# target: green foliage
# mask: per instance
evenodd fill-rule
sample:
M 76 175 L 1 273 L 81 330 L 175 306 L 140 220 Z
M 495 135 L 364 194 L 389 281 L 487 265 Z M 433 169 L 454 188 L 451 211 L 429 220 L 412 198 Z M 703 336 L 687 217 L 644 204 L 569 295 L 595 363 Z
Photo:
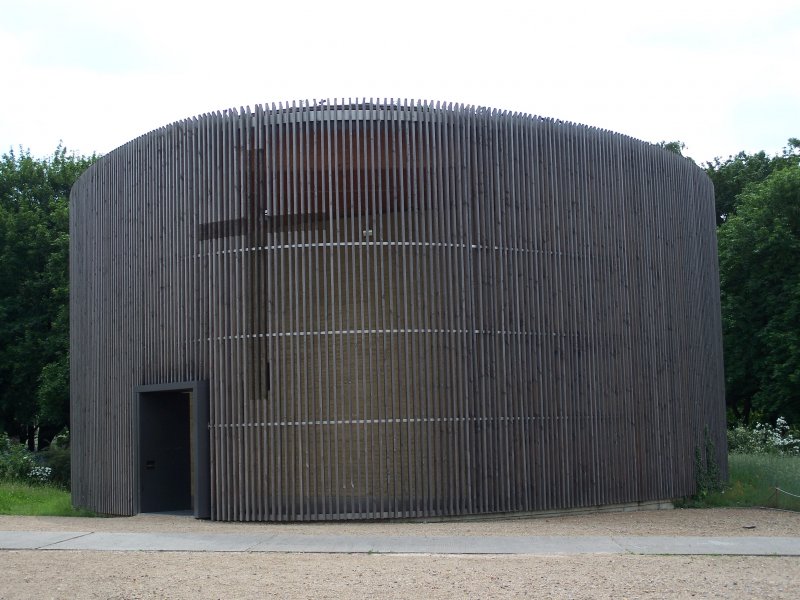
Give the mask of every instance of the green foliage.
M 46 468 L 50 469 L 49 480 L 53 485 L 69 489 L 71 473 L 70 449 L 58 447 L 52 445 L 39 453 L 38 457 Z
M 674 153 L 680 156 L 684 156 L 683 153 L 686 147 L 685 143 L 678 141 L 672 141 L 668 142 L 664 141 L 657 142 L 655 145 L 665 149 L 666 150 Z
M 707 425 L 704 429 L 704 442 L 706 458 L 706 467 L 705 472 L 706 484 L 706 488 L 711 491 L 717 491 L 721 489 L 723 485 L 721 473 L 716 458 L 717 455 L 715 445 L 711 436 Z
M 50 448 L 69 448 L 70 444 L 70 433 L 69 429 L 65 427 L 59 433 L 55 435 L 51 441 Z
M 50 484 L 68 489 L 70 484 L 70 448 L 64 441 L 69 435 L 60 434 L 50 446 L 44 450 L 36 453 L 28 451 L 25 445 L 11 441 L 4 432 L 0 432 L 0 481 L 13 481 L 31 484 Z
M 91 517 L 97 514 L 87 510 L 72 508 L 71 499 L 69 492 L 59 488 L 47 485 L 34 486 L 17 482 L 6 482 L 0 481 L 0 514 L 11 515 L 66 516 L 76 516 Z
M 69 338 L 68 279 L 68 198 L 73 182 L 97 157 L 75 157 L 60 146 L 50 158 L 39 160 L 24 152 L 4 154 L 0 160 L 0 427 L 27 439 L 40 423 L 57 430 L 68 423 L 68 342 Z
M 739 196 L 751 185 L 762 182 L 768 178 L 773 172 L 798 165 L 800 158 L 800 140 L 796 138 L 790 138 L 781 155 L 770 157 L 763 151 L 751 155 L 741 152 L 735 156 L 729 156 L 725 161 L 718 157 L 712 162 L 707 162 L 704 166 L 708 175 L 714 184 L 717 219 L 717 224 L 720 225 L 736 212 L 739 204 Z
M 728 430 L 728 446 L 730 452 L 745 454 L 777 454 L 800 455 L 800 436 L 792 431 L 783 417 L 779 417 L 774 427 L 769 424 L 758 423 L 754 426 L 750 427 L 740 424 Z
M 31 453 L 21 444 L 13 442 L 4 432 L 0 432 L 0 481 L 17 481 L 26 482 L 30 480 L 30 474 L 37 465 Z
M 716 449 L 708 427 L 707 425 L 704 429 L 704 439 L 702 448 L 696 445 L 694 455 L 696 486 L 695 500 L 702 500 L 710 493 L 718 491 L 722 488 L 722 482 L 719 467 L 716 461 Z
M 751 506 L 774 507 L 800 511 L 800 500 L 786 494 L 776 494 L 776 487 L 800 496 L 800 456 L 775 454 L 750 454 L 730 453 L 729 459 L 730 483 L 722 490 L 709 494 L 698 506 L 734 506 L 738 507 Z
M 727 506 L 769 506 L 800 511 L 800 477 L 800 439 L 783 418 L 779 418 L 774 427 L 767 424 L 758 424 L 751 428 L 741 424 L 728 430 L 729 456 L 729 484 L 719 485 L 719 472 L 712 463 L 704 462 L 702 452 L 699 446 L 695 448 L 695 459 L 698 493 L 690 499 L 676 504 L 692 507 Z M 714 456 L 714 448 L 707 434 L 705 440 L 706 457 Z M 712 485 L 715 480 L 718 485 Z
M 11 441 L 4 432 L 0 432 L 0 481 L 14 481 L 27 483 L 32 485 L 50 483 L 53 475 L 53 468 L 45 462 L 43 455 L 37 455 L 28 451 L 24 445 Z M 69 467 L 69 459 L 67 455 L 67 470 Z M 60 468 L 64 466 L 57 460 Z M 67 477 L 67 486 L 69 481 Z
M 36 394 L 41 422 L 56 426 L 67 425 L 69 421 L 69 359 L 68 350 L 69 344 L 68 338 L 61 343 L 65 350 L 51 362 L 43 366 L 39 379 L 39 384 Z M 64 326 L 58 325 L 55 329 L 68 331 L 68 325 Z
M 761 183 L 747 186 L 746 191 L 739 195 L 736 213 L 725 221 L 718 231 L 722 310 L 728 404 L 737 420 L 747 422 L 754 411 L 770 421 L 782 414 L 793 422 L 800 422 L 800 327 L 800 235 L 800 167 L 795 166 L 774 171 Z

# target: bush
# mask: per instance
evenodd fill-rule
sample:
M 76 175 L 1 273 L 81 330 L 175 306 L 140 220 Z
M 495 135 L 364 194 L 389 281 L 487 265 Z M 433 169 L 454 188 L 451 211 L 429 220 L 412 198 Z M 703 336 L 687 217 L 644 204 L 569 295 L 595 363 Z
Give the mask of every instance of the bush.
M 11 441 L 5 432 L 0 432 L 0 480 L 15 481 L 27 481 L 32 469 L 37 466 L 32 456 L 22 444 L 15 443 Z
M 704 427 L 704 440 L 703 449 L 699 446 L 695 446 L 695 468 L 696 490 L 694 500 L 702 500 L 710 493 L 721 490 L 723 486 L 719 467 L 716 461 L 716 449 L 708 427 Z
M 70 484 L 70 449 L 67 447 L 61 447 L 57 445 L 51 444 L 51 446 L 39 453 L 39 457 L 45 467 L 51 470 L 49 481 L 58 487 L 69 488 Z
M 774 427 L 769 424 L 758 423 L 752 428 L 740 425 L 728 430 L 728 445 L 730 453 L 753 454 L 781 454 L 796 455 L 800 454 L 800 438 L 794 434 L 783 417 L 779 417 Z
M 5 432 L 0 432 L 0 480 L 25 482 L 35 484 L 45 483 L 49 482 L 52 471 L 51 467 L 37 464 L 33 454 L 28 451 L 24 445 L 12 442 Z
M 70 433 L 69 429 L 65 427 L 57 434 L 53 438 L 49 447 L 51 448 L 55 447 L 60 448 L 69 448 L 70 444 Z

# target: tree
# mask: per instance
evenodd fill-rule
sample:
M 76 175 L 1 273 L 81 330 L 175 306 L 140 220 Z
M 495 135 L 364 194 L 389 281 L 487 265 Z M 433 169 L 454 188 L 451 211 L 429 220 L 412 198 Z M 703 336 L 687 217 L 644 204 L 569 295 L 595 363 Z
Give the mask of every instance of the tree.
M 68 195 L 74 181 L 97 157 L 75 157 L 60 146 L 51 157 L 40 161 L 26 152 L 4 154 L 0 160 L 0 428 L 25 439 L 32 448 L 36 427 L 49 428 L 52 433 L 67 425 L 69 412 L 68 367 Z
M 735 211 L 727 216 L 718 231 L 727 395 L 728 406 L 737 420 L 749 421 L 752 414 L 771 420 L 783 416 L 795 423 L 800 422 L 800 271 L 800 167 L 796 165 L 776 167 L 761 183 L 748 183 L 735 198 Z M 760 158 L 751 163 L 746 156 L 736 168 L 760 163 Z
M 683 152 L 686 147 L 685 143 L 678 141 L 661 141 L 655 144 L 655 145 L 683 157 Z
M 728 217 L 736 212 L 739 196 L 749 185 L 761 182 L 771 175 L 774 171 L 797 165 L 800 160 L 800 139 L 790 138 L 787 146 L 780 155 L 769 157 L 763 151 L 749 155 L 744 152 L 740 152 L 735 156 L 730 156 L 724 161 L 717 157 L 711 162 L 705 163 L 705 169 L 714 184 L 717 219 L 717 226 L 722 225 Z

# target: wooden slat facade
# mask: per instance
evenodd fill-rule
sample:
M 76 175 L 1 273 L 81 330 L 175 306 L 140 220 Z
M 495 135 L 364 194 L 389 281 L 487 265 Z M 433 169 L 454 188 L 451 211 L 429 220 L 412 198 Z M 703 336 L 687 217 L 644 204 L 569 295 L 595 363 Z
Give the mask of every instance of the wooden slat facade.
M 186 381 L 209 381 L 211 517 L 217 520 L 306 520 L 410 517 L 559 509 L 676 498 L 695 490 L 694 453 L 708 426 L 724 476 L 727 470 L 720 310 L 712 183 L 698 167 L 674 154 L 616 133 L 539 117 L 460 105 L 390 100 L 334 101 L 272 105 L 207 114 L 153 131 L 109 153 L 78 180 L 71 196 L 71 379 L 74 503 L 103 513 L 138 513 L 137 418 L 131 391 L 137 386 Z

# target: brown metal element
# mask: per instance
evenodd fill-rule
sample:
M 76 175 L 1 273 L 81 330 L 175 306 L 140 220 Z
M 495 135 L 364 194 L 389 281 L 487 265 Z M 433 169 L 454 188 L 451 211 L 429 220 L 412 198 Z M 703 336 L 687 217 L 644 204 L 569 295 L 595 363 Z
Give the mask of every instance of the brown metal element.
M 153 131 L 104 156 L 74 186 L 71 201 L 71 377 L 74 502 L 106 514 L 138 513 L 137 420 L 131 392 L 136 386 L 208 380 L 211 517 L 220 520 L 304 520 L 411 517 L 544 510 L 668 499 L 691 494 L 695 490 L 694 453 L 708 428 L 726 473 L 722 352 L 712 184 L 699 168 L 674 154 L 621 135 L 574 124 L 490 109 L 392 100 L 297 102 L 208 114 Z

